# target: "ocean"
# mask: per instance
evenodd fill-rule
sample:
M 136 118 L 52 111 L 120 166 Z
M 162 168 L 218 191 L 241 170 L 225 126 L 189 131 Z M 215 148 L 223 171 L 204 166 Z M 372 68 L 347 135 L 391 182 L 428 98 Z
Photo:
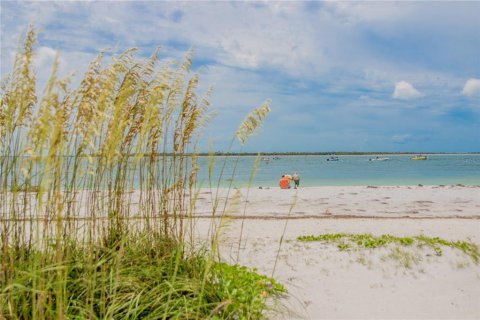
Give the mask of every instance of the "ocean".
M 331 156 L 319 155 L 309 155 L 279 156 L 277 160 L 272 157 L 263 157 L 270 159 L 258 162 L 250 187 L 276 187 L 281 174 L 292 174 L 297 171 L 301 179 L 300 186 L 344 186 L 367 185 L 452 185 L 456 184 L 471 185 L 480 185 L 480 154 L 440 154 L 438 155 L 428 155 L 428 160 L 422 161 L 411 160 L 411 155 L 386 155 L 378 157 L 388 157 L 388 161 L 368 161 L 376 156 L 366 155 L 354 155 L 338 156 L 338 161 L 326 161 Z M 220 176 L 224 161 L 225 165 L 220 186 L 226 187 L 230 184 L 234 187 L 243 187 L 248 186 L 256 158 L 255 156 L 227 157 L 216 157 L 210 180 L 208 176 L 208 157 L 199 157 L 200 170 L 197 181 L 201 187 L 208 187 L 211 181 L 214 187 Z
M 260 160 L 255 166 L 256 156 L 213 156 L 214 163 L 209 174 L 209 156 L 199 156 L 196 161 L 199 168 L 196 187 L 254 187 L 276 187 L 282 174 L 298 173 L 300 177 L 300 186 L 347 186 L 370 185 L 374 186 L 385 185 L 454 185 L 458 184 L 469 185 L 480 185 L 480 154 L 437 154 L 428 156 L 428 160 L 422 161 L 410 160 L 411 155 L 383 155 L 378 157 L 388 157 L 388 161 L 368 161 L 376 156 L 366 155 L 348 155 L 338 156 L 338 161 L 327 161 L 331 156 L 319 155 L 286 155 L 275 157 L 269 156 L 267 160 Z M 127 176 L 128 184 L 135 189 L 139 188 L 139 175 L 141 165 L 137 165 L 135 170 L 132 162 Z M 95 169 L 89 169 L 87 158 L 83 158 L 79 175 L 84 176 L 88 172 L 95 172 Z M 31 185 L 39 185 L 41 165 L 32 172 L 36 172 L 32 178 Z M 107 188 L 107 177 L 103 178 L 102 184 L 96 188 Z M 68 170 L 66 166 L 69 158 L 71 168 L 71 158 L 66 157 L 64 161 L 65 170 Z M 18 176 L 18 183 L 22 183 L 22 176 Z M 115 172 L 109 178 L 115 180 Z M 77 188 L 86 188 L 84 183 Z M 158 182 L 162 181 L 162 177 L 158 176 Z M 78 182 L 84 181 L 82 177 Z M 166 164 L 170 163 L 168 158 Z M 161 173 L 157 168 L 156 172 Z

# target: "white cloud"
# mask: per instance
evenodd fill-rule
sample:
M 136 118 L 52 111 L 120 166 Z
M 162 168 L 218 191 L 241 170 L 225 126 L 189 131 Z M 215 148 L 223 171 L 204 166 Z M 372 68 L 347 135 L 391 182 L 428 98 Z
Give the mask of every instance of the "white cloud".
M 469 96 L 480 96 L 480 79 L 479 79 L 472 78 L 467 80 L 462 91 L 462 95 Z
M 397 99 L 408 100 L 418 98 L 422 96 L 422 94 L 409 83 L 405 81 L 395 82 L 395 89 L 393 94 L 393 98 Z
M 319 79 L 330 70 L 359 70 L 365 68 L 384 71 L 390 69 L 389 74 L 402 77 L 400 72 L 409 73 L 405 76 L 413 82 L 411 74 L 420 69 L 418 65 L 407 69 L 400 67 L 393 55 L 383 56 L 383 51 L 371 46 L 372 36 L 400 40 L 404 27 L 404 19 L 408 18 L 413 26 L 420 22 L 424 24 L 424 17 L 417 18 L 418 6 L 424 13 L 425 7 L 415 3 L 349 2 L 328 1 L 318 5 L 317 10 L 310 10 L 307 2 L 275 1 L 245 2 L 162 2 L 150 1 L 138 3 L 120 2 L 115 6 L 107 2 L 63 2 L 17 4 L 6 10 L 6 16 L 15 13 L 8 25 L 25 25 L 32 21 L 39 26 L 44 38 L 68 47 L 69 51 L 97 52 L 104 47 L 120 48 L 162 46 L 164 55 L 173 47 L 182 48 L 193 46 L 196 50 L 196 58 L 205 59 L 229 66 L 252 70 L 269 68 L 297 78 Z M 181 22 L 174 22 L 170 17 L 176 13 L 181 13 Z M 2 44 L 2 52 L 10 51 Z M 367 29 L 369 37 L 363 35 Z M 15 36 L 19 33 L 8 31 Z M 68 48 L 61 48 L 63 53 Z
M 36 50 L 35 63 L 37 69 L 43 68 L 48 65 L 49 67 L 51 66 L 56 55 L 56 51 L 49 47 L 43 46 L 39 48 Z
M 479 94 L 478 79 L 467 80 L 477 66 L 471 53 L 478 50 L 470 39 L 477 35 L 480 24 L 476 14 L 480 5 L 472 2 L 438 4 L 410 2 L 317 2 L 264 0 L 255 2 L 185 1 L 101 2 L 2 2 L 1 63 L 2 74 L 10 69 L 20 33 L 25 31 L 30 21 L 39 29 L 39 46 L 36 64 L 40 84 L 42 75 L 48 77 L 55 51 L 60 50 L 60 76 L 67 70 L 77 70 L 76 83 L 99 50 L 107 47 L 117 54 L 128 47 L 139 47 L 139 56 L 149 55 L 157 45 L 161 46 L 160 59 L 180 58 L 188 47 L 195 47 L 194 67 L 201 77 L 201 89 L 210 84 L 215 86 L 211 105 L 220 113 L 212 128 L 212 136 L 220 136 L 217 132 L 230 132 L 251 108 L 271 97 L 273 110 L 265 125 L 265 139 L 278 140 L 280 150 L 290 138 L 295 147 L 300 139 L 290 130 L 287 135 L 277 128 L 285 118 L 294 117 L 301 123 L 305 114 L 311 115 L 311 119 L 321 119 L 319 129 L 309 122 L 313 137 L 323 130 L 334 132 L 339 127 L 377 128 L 379 123 L 387 123 L 384 138 L 375 140 L 378 134 L 367 141 L 409 142 L 413 139 L 401 133 L 407 130 L 416 138 L 415 129 L 404 129 L 404 120 L 397 131 L 389 131 L 398 124 L 398 99 L 412 99 L 425 96 L 424 107 L 408 110 L 408 121 L 428 122 L 433 111 L 447 115 L 448 111 L 458 105 L 459 88 L 463 88 L 462 94 L 466 96 Z M 331 142 L 333 149 L 342 146 Z M 451 30 L 461 31 L 463 38 Z
M 326 1 L 325 6 L 331 9 L 337 17 L 341 18 L 344 22 L 353 23 L 379 21 L 384 21 L 401 20 L 406 15 L 415 9 L 415 7 L 407 3 L 402 3 L 400 6 L 398 3 L 366 2 L 359 2 L 355 1 L 351 2 L 337 1 Z

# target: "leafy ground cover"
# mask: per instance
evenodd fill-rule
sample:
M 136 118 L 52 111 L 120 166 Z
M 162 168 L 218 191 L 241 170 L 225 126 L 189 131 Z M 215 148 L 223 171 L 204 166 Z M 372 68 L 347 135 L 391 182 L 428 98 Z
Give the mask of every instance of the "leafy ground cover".
M 370 249 L 384 247 L 394 244 L 404 247 L 422 247 L 431 248 L 437 256 L 442 256 L 442 247 L 449 247 L 461 251 L 471 258 L 474 263 L 478 264 L 480 259 L 480 253 L 478 245 L 472 242 L 466 241 L 450 241 L 437 237 L 429 237 L 421 235 L 412 237 L 399 237 L 386 234 L 386 235 L 375 236 L 370 234 L 354 234 L 337 233 L 333 234 L 308 235 L 297 237 L 297 240 L 305 242 L 320 241 L 328 243 L 335 243 L 340 250 L 345 250 L 357 248 Z

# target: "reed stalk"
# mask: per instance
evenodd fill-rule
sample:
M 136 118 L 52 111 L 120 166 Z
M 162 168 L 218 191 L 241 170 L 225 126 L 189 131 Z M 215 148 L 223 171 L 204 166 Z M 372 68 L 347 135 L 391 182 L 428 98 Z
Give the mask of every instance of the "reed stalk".
M 136 48 L 116 55 L 102 51 L 91 63 L 76 89 L 69 89 L 69 78 L 58 78 L 58 57 L 54 62 L 51 75 L 40 98 L 36 96 L 36 79 L 32 65 L 37 32 L 30 26 L 16 56 L 11 74 L 1 84 L 0 107 L 0 318 L 25 319 L 113 318 L 124 319 L 138 319 L 205 318 L 212 314 L 221 318 L 231 318 L 234 313 L 247 320 L 261 317 L 266 302 L 255 295 L 268 289 L 274 294 L 285 290 L 280 285 L 270 288 L 258 283 L 252 292 L 233 295 L 233 286 L 243 286 L 251 279 L 265 279 L 253 272 L 242 270 L 242 278 L 236 277 L 236 267 L 223 266 L 213 255 L 199 249 L 194 234 L 197 163 L 196 147 L 201 131 L 212 115 L 208 111 L 211 88 L 201 99 L 197 98 L 198 76 L 190 73 L 192 51 L 188 52 L 181 63 L 158 64 L 158 49 L 147 59 L 136 59 Z M 265 105 L 248 118 L 237 135 L 242 143 L 250 136 L 266 114 L 269 106 Z M 107 55 L 112 55 L 111 61 L 104 61 Z

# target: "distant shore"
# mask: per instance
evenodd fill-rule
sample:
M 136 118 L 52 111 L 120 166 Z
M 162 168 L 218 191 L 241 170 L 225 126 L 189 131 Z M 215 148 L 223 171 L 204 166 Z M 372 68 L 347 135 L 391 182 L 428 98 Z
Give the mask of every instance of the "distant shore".
M 223 152 L 203 153 L 203 152 L 196 154 L 199 156 L 212 156 L 210 155 L 219 156 L 259 156 L 257 155 L 266 156 L 305 156 L 312 155 L 319 156 L 317 155 L 324 156 L 336 155 L 339 156 L 363 156 L 390 155 L 392 156 L 397 155 L 401 156 L 422 154 L 423 155 L 480 155 L 480 152 L 461 152 L 457 153 L 453 152 L 350 152 L 341 151 L 337 152 L 255 152 L 244 152 L 240 153 L 234 152 Z
M 159 157 L 166 156 L 189 157 L 193 155 L 201 157 L 214 156 L 282 156 L 329 156 L 333 155 L 340 156 L 378 156 L 382 155 L 397 156 L 426 155 L 480 155 L 480 152 L 461 152 L 457 153 L 453 152 L 342 152 L 344 151 L 336 152 L 222 152 L 219 151 L 215 152 L 201 152 L 193 154 L 194 153 L 180 153 L 174 154 L 169 152 L 163 153 L 133 153 L 123 154 L 124 157 L 138 157 L 136 156 L 148 157 L 152 156 Z M 96 158 L 101 156 L 98 154 L 86 154 L 79 156 L 72 154 L 67 154 L 62 157 L 74 157 L 87 158 L 91 157 Z M 21 155 L 23 156 L 10 156 L 8 157 L 26 158 L 30 158 L 30 156 Z

